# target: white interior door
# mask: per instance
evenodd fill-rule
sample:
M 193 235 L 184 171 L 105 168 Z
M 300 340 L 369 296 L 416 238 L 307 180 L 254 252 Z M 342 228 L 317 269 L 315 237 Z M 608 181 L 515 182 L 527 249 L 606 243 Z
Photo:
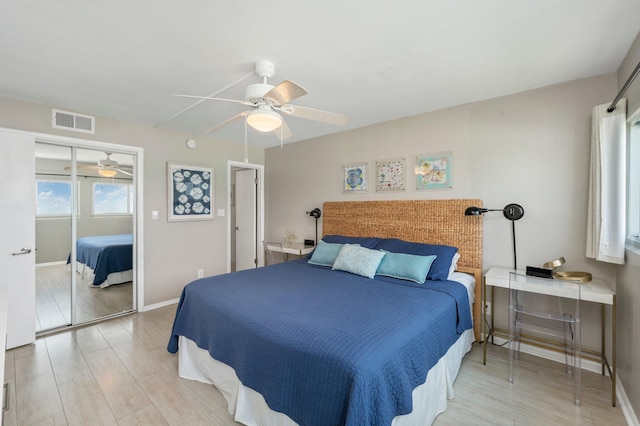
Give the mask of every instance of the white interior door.
M 7 289 L 8 296 L 7 349 L 35 342 L 35 169 L 35 137 L 28 135 L 0 131 L 0 144 L 2 151 L 0 158 L 0 202 L 2 213 L 0 224 L 0 269 L 2 273 L 0 287 Z
M 257 268 L 257 218 L 256 214 L 257 200 L 257 193 L 256 170 L 250 169 L 236 171 L 236 204 L 235 208 L 236 216 L 236 226 L 234 231 L 236 240 L 236 271 L 254 268 Z

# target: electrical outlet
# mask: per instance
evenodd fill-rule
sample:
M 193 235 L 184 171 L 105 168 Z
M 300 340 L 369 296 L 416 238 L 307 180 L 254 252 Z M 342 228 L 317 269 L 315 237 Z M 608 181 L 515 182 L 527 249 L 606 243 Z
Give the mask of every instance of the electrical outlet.
M 204 276 L 204 270 L 202 269 L 198 269 L 197 272 L 197 277 L 199 278 L 203 278 Z
M 492 313 L 492 306 L 490 302 L 486 302 L 485 305 L 485 309 L 486 315 L 491 315 Z

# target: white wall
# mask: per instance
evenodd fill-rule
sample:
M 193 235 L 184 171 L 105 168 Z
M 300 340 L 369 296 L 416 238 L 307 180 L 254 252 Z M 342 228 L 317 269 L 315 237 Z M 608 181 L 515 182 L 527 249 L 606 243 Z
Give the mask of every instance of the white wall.
M 144 202 L 145 224 L 144 234 L 145 260 L 145 305 L 159 303 L 179 297 L 183 286 L 197 277 L 197 269 L 204 269 L 205 275 L 212 275 L 226 272 L 227 258 L 227 218 L 218 218 L 213 221 L 167 223 L 167 202 L 166 161 L 174 161 L 213 166 L 215 170 L 215 209 L 226 208 L 227 191 L 226 174 L 227 160 L 243 161 L 243 149 L 241 145 L 192 134 L 155 128 L 151 126 L 98 117 L 96 121 L 96 134 L 92 135 L 51 128 L 51 106 L 42 105 L 0 98 L 0 127 L 11 128 L 133 146 L 144 148 Z M 249 160 L 253 163 L 264 164 L 264 150 L 249 149 Z M 199 143 L 198 148 L 192 151 L 185 146 L 187 138 L 195 138 Z M 153 209 L 159 212 L 159 220 L 150 220 Z
M 616 76 L 611 74 L 571 82 L 407 118 L 270 149 L 266 150 L 266 239 L 281 239 L 286 230 L 295 230 L 300 238 L 314 238 L 314 220 L 304 213 L 326 201 L 381 199 L 481 198 L 487 208 L 501 208 L 512 202 L 522 204 L 526 214 L 516 225 L 518 244 L 518 267 L 537 266 L 561 256 L 566 258 L 565 270 L 587 271 L 615 285 L 615 267 L 585 258 L 588 176 L 590 148 L 591 112 L 593 106 L 609 102 L 616 91 Z M 415 177 L 409 175 L 407 191 L 392 193 L 375 193 L 369 180 L 370 190 L 365 194 L 342 193 L 342 164 L 368 160 L 370 170 L 375 160 L 402 156 L 407 159 L 407 171 L 412 172 L 416 154 L 453 151 L 454 188 L 450 190 L 419 191 L 415 189 Z M 499 213 L 487 213 L 484 219 L 483 267 L 512 267 L 511 224 Z M 600 341 L 598 309 L 593 305 L 585 313 L 585 346 L 598 349 Z

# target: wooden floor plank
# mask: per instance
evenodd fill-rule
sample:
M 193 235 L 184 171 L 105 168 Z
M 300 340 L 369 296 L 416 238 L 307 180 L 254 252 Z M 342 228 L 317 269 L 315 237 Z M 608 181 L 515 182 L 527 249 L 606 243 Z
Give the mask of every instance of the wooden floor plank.
M 166 351 L 176 307 L 172 305 L 152 311 L 113 319 L 103 323 L 40 338 L 35 344 L 7 351 L 5 374 L 7 382 L 13 381 L 9 409 L 5 414 L 5 425 L 122 424 L 184 425 L 201 424 L 224 426 L 238 425 L 229 413 L 223 396 L 212 386 L 179 378 L 177 373 L 178 357 Z M 488 365 L 482 365 L 482 345 L 474 344 L 472 350 L 464 359 L 454 387 L 455 398 L 448 401 L 448 409 L 436 418 L 434 426 L 467 425 L 626 425 L 622 410 L 610 404 L 610 381 L 606 376 L 586 371 L 582 374 L 583 387 L 582 406 L 574 407 L 572 382 L 565 372 L 562 364 L 525 354 L 517 364 L 514 384 L 507 383 L 508 352 L 504 347 L 488 346 Z
M 120 419 L 129 416 L 151 404 L 151 402 L 136 380 L 130 373 L 115 353 L 112 348 L 99 351 L 93 352 L 87 361 L 92 372 L 116 419 Z

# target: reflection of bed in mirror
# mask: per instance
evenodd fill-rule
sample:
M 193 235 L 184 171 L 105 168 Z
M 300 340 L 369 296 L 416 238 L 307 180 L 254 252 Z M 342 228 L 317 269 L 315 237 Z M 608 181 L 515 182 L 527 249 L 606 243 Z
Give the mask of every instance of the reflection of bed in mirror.
M 133 234 L 121 234 L 119 235 L 111 235 L 84 237 L 77 240 L 76 246 L 77 252 L 76 271 L 82 275 L 83 279 L 90 280 L 89 285 L 94 287 L 105 288 L 111 285 L 133 281 Z M 71 263 L 69 258 L 67 263 Z

